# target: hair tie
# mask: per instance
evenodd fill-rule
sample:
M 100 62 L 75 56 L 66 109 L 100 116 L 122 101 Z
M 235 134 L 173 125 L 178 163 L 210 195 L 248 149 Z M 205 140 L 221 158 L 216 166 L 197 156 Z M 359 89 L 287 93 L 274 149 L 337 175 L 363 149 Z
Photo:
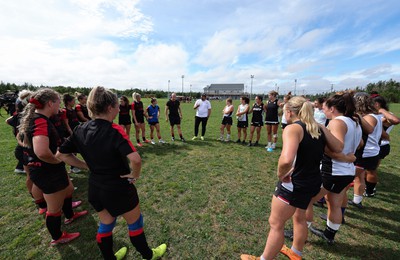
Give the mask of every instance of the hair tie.
M 34 98 L 30 98 L 29 103 L 34 104 L 37 109 L 39 109 L 43 108 L 43 106 L 38 100 Z

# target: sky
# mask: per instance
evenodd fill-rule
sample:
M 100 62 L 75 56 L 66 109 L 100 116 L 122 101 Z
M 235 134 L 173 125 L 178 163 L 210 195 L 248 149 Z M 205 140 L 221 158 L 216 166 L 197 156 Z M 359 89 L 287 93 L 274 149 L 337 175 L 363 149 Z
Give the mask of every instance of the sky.
M 116 89 L 128 89 L 133 88 L 171 91 L 200 92 L 208 85 L 222 83 L 243 83 L 247 91 L 258 94 L 276 90 L 282 95 L 292 90 L 292 94 L 312 94 L 365 86 L 369 83 L 392 79 L 400 81 L 400 2 L 396 0 L 351 0 L 322 1 L 318 0 L 240 0 L 30 0 L 17 0 L 0 2 L 0 80 L 4 82 L 51 86 L 92 87 L 98 85 Z

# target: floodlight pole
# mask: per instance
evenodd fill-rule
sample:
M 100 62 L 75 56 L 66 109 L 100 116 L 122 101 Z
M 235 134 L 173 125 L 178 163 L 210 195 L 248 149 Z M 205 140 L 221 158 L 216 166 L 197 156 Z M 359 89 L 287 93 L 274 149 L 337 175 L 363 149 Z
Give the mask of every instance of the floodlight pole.
M 253 83 L 254 75 L 249 76 L 251 77 L 251 85 L 250 96 L 250 100 L 252 100 L 252 91 Z
M 184 90 L 184 75 L 181 76 L 182 80 L 182 96 L 184 96 L 183 92 Z

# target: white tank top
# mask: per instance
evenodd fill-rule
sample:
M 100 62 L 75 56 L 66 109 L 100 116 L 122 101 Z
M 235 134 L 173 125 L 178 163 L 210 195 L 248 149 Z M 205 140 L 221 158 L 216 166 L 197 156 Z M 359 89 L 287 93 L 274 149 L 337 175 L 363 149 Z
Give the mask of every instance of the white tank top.
M 348 117 L 344 116 L 339 116 L 335 118 L 341 120 L 345 123 L 347 127 L 347 131 L 344 138 L 344 147 L 342 151 L 343 154 L 353 153 L 354 154 L 361 140 L 362 136 L 362 130 L 360 125 L 353 120 Z M 355 176 L 355 167 L 353 163 L 342 162 L 332 159 L 332 176 Z
M 242 105 L 244 104 L 240 104 L 239 107 L 239 112 L 241 113 L 245 111 L 247 109 L 248 105 L 249 104 Z M 238 121 L 247 121 L 247 114 L 242 114 L 242 115 L 237 117 Z
M 225 113 L 230 110 L 231 107 L 232 109 L 233 105 L 229 105 L 231 106 L 225 106 L 224 110 L 224 114 L 223 117 L 231 117 L 232 116 L 232 112 L 228 113 Z
M 368 137 L 363 153 L 362 157 L 364 158 L 373 157 L 378 155 L 380 150 L 379 141 L 381 137 L 382 131 L 382 122 L 381 117 L 380 115 L 372 114 L 368 114 L 372 116 L 376 119 L 377 123 L 372 133 L 368 135 Z
M 285 115 L 286 103 L 283 107 L 283 110 L 282 108 L 283 112 L 281 122 L 283 124 L 287 124 L 287 121 Z
M 386 145 L 390 144 L 390 141 L 388 140 L 383 139 L 381 140 L 381 144 L 380 146 Z M 386 133 L 389 135 L 394 126 L 395 125 L 393 125 L 389 126 L 386 130 Z

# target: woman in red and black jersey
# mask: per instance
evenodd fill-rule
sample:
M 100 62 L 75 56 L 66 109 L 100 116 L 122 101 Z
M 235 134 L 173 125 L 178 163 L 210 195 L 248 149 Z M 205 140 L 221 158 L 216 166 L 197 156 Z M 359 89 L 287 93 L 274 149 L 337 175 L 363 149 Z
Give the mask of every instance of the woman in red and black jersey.
M 120 97 L 119 114 L 118 123 L 125 131 L 128 136 L 130 136 L 130 132 L 131 126 L 132 123 L 130 114 L 131 106 L 130 106 L 128 98 L 126 96 L 122 96 Z
M 143 142 L 147 143 L 151 142 L 145 138 L 145 122 L 144 124 L 145 113 L 143 103 L 141 100 L 141 95 L 138 93 L 133 93 L 132 95 L 133 101 L 131 109 L 132 109 L 132 114 L 133 122 L 135 126 L 136 137 L 137 145 L 142 148 L 142 144 L 140 141 L 139 135 L 141 130 L 142 138 Z
M 78 104 L 76 104 L 75 109 L 77 115 L 78 121 L 83 123 L 88 121 L 92 119 L 90 117 L 89 115 L 86 103 L 87 101 L 87 96 L 84 94 L 83 94 L 76 92 L 75 95 L 78 101 Z
M 23 143 L 26 148 L 25 159 L 28 163 L 30 178 L 35 186 L 42 190 L 47 203 L 46 226 L 52 237 L 51 245 L 55 245 L 68 242 L 78 237 L 80 233 L 67 233 L 61 231 L 61 212 L 63 212 L 66 218 L 64 223 L 68 224 L 77 218 L 87 214 L 87 210 L 75 214 L 72 209 L 72 195 L 74 188 L 68 177 L 64 163 L 55 157 L 57 149 L 61 142 L 57 132 L 54 126 L 49 119 L 50 116 L 57 114 L 60 104 L 59 94 L 53 90 L 49 89 L 41 89 L 32 94 L 28 104 L 25 108 L 20 127 L 20 133 L 23 137 Z M 86 164 L 77 161 L 74 163 L 86 168 Z
M 66 116 L 63 116 L 67 130 L 67 136 L 71 135 L 73 130 L 79 123 L 78 117 L 76 112 L 74 108 L 75 104 L 75 98 L 69 94 L 67 93 L 63 95 L 63 100 L 65 107 L 63 108 L 63 112 Z
M 90 170 L 88 194 L 89 201 L 98 213 L 100 219 L 100 223 L 96 239 L 104 259 L 118 259 L 127 252 L 125 247 L 120 250 L 114 256 L 112 232 L 116 223 L 116 219 L 120 214 L 125 219 L 128 225 L 130 239 L 135 248 L 139 251 L 144 259 L 156 259 L 164 254 L 166 250 L 165 243 L 153 250 L 148 247 L 143 229 L 143 218 L 140 211 L 138 194 L 134 184 L 140 176 L 141 166 L 141 158 L 124 131 L 119 125 L 112 123 L 119 112 L 118 98 L 114 93 L 102 87 L 94 87 L 89 94 L 87 103 L 90 114 L 93 120 L 77 127 L 72 134 L 60 148 L 57 157 L 69 164 L 73 164 L 76 159 L 73 153 L 79 152 L 86 162 Z

